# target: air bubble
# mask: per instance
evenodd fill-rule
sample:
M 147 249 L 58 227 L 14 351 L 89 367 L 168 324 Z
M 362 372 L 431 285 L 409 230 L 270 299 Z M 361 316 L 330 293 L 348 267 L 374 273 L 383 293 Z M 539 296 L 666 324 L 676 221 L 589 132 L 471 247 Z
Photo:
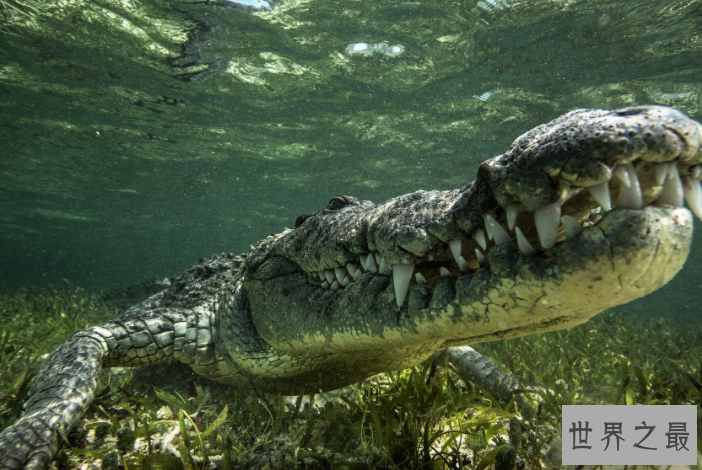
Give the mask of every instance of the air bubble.
M 374 53 L 381 53 L 391 57 L 396 57 L 402 54 L 405 50 L 403 46 L 398 44 L 394 45 L 389 45 L 385 42 L 371 44 L 363 42 L 349 44 L 346 48 L 347 52 L 350 54 L 370 55 Z
M 354 54 L 369 54 L 373 52 L 371 46 L 367 43 L 362 42 L 360 43 L 349 44 L 347 47 L 347 52 Z

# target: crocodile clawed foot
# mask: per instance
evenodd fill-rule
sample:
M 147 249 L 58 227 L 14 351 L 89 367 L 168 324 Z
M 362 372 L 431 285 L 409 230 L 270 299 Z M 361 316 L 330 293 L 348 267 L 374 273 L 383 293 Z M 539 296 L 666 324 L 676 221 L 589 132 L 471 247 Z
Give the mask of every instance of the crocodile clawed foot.
M 475 384 L 481 389 L 494 391 L 497 399 L 505 403 L 514 398 L 519 400 L 524 397 L 525 393 L 532 391 L 533 387 L 525 387 L 520 384 L 517 378 L 504 372 L 488 359 L 469 346 L 450 347 L 445 350 L 446 357 L 455 367 L 460 377 L 464 380 Z
M 491 391 L 502 404 L 508 403 L 511 399 L 520 404 L 534 403 L 539 404 L 544 401 L 544 396 L 556 394 L 553 390 L 537 385 L 524 385 L 514 376 L 503 371 L 491 361 L 476 351 L 471 347 L 465 346 L 463 347 L 450 347 L 443 351 L 437 352 L 436 356 L 441 357 L 445 354 L 447 359 L 454 365 L 459 375 L 464 381 L 473 383 L 480 389 Z

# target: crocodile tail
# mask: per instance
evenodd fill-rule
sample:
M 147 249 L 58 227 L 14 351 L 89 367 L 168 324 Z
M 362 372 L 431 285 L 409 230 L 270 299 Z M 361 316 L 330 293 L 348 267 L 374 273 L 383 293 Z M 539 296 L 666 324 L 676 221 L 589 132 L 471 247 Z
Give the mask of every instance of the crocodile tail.
M 202 315 L 188 311 L 158 308 L 138 316 L 129 316 L 78 332 L 71 337 L 49 356 L 38 373 L 33 384 L 23 417 L 0 433 L 0 470 L 43 469 L 49 465 L 60 445 L 60 429 L 68 431 L 75 425 L 87 409 L 95 396 L 102 367 L 148 365 L 186 359 L 196 355 L 199 335 L 200 343 L 204 341 L 197 325 L 202 324 Z M 206 333 L 209 340 L 209 329 Z

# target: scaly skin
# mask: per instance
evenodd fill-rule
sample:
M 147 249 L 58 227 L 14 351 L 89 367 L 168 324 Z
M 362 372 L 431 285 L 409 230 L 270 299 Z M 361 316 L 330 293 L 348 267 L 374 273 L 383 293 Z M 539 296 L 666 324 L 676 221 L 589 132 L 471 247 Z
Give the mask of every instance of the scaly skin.
M 58 428 L 71 428 L 91 403 L 102 366 L 138 366 L 171 361 L 185 362 L 202 375 L 230 384 L 250 383 L 258 387 L 291 395 L 338 388 L 382 371 L 415 365 L 434 352 L 447 349 L 448 357 L 488 386 L 501 381 L 493 367 L 465 345 L 564 328 L 581 323 L 602 310 L 642 296 L 664 285 L 679 271 L 688 256 L 692 233 L 691 213 L 681 206 L 682 186 L 695 198 L 702 159 L 702 127 L 675 110 L 659 107 L 642 107 L 611 111 L 577 110 L 522 135 L 505 154 L 482 163 L 475 181 L 456 191 L 418 191 L 377 205 L 346 196 L 335 197 L 325 209 L 298 218 L 295 228 L 264 239 L 245 257 L 222 255 L 201 262 L 174 280 L 170 288 L 125 312 L 120 319 L 75 334 L 49 357 L 36 378 L 24 416 L 0 434 L 0 470 L 45 469 L 59 447 Z M 547 248 L 541 250 L 533 213 L 542 214 L 555 207 L 582 223 L 567 234 L 562 226 L 555 243 L 542 239 Z M 486 260 L 476 258 L 480 231 L 492 223 L 490 215 L 507 231 L 495 230 L 495 241 L 487 241 Z M 586 189 L 594 186 L 609 188 L 616 209 L 597 215 L 599 205 Z M 516 223 L 536 251 L 517 245 L 507 214 L 516 214 Z M 405 272 L 412 276 L 407 295 L 400 295 L 403 283 L 393 284 Z M 640 182 L 642 192 L 638 202 L 622 181 L 634 188 Z M 674 168 L 659 164 L 674 161 Z

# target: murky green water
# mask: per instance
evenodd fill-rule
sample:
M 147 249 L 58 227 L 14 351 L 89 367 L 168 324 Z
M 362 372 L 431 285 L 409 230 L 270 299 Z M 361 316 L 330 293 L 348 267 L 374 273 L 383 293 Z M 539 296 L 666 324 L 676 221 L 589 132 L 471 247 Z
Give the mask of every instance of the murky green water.
M 520 134 L 571 109 L 658 103 L 672 106 L 702 120 L 702 1 L 528 1 L 492 0 L 447 2 L 345 1 L 270 1 L 271 9 L 246 8 L 227 1 L 206 2 L 119 0 L 0 1 L 0 9 L 0 292 L 49 283 L 101 287 L 175 275 L 202 256 L 224 251 L 241 252 L 266 235 L 292 225 L 297 215 L 321 208 L 335 194 L 348 194 L 376 201 L 418 189 L 460 187 L 473 178 L 478 163 L 503 151 Z M 702 243 L 697 242 L 688 265 L 673 283 L 639 308 L 697 313 Z M 350 53 L 346 46 L 362 42 L 402 46 L 400 55 Z

